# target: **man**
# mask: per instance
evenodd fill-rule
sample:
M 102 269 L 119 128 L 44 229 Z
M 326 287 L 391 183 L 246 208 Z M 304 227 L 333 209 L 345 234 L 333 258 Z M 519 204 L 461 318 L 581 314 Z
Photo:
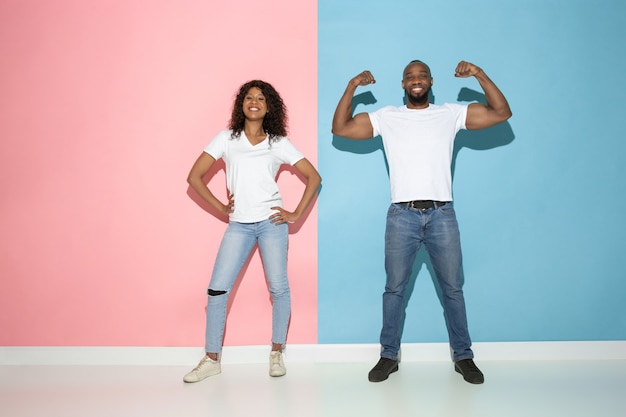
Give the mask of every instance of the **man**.
M 474 103 L 467 105 L 448 103 L 440 105 L 429 104 L 429 94 L 433 81 L 429 66 L 415 59 L 405 67 L 402 82 L 407 101 L 405 106 L 398 107 L 388 106 L 371 113 L 352 114 L 352 98 L 357 87 L 376 83 L 370 71 L 365 71 L 351 79 L 339 102 L 333 118 L 332 133 L 349 139 L 362 140 L 381 135 L 389 168 L 392 202 L 388 211 L 385 238 L 385 266 L 387 278 L 383 299 L 383 325 L 380 337 L 382 347 L 380 360 L 368 374 L 369 381 L 378 382 L 386 380 L 390 374 L 398 370 L 400 344 L 407 287 L 416 255 L 422 244 L 426 247 L 439 285 L 442 291 L 442 302 L 455 368 L 468 383 L 481 384 L 485 378 L 474 362 L 467 322 L 462 283 L 460 236 L 452 199 L 452 184 L 451 165 L 454 139 L 460 129 L 484 129 L 505 121 L 512 116 L 507 100 L 482 69 L 471 63 L 462 61 L 456 66 L 455 77 L 475 77 L 484 91 L 487 104 Z

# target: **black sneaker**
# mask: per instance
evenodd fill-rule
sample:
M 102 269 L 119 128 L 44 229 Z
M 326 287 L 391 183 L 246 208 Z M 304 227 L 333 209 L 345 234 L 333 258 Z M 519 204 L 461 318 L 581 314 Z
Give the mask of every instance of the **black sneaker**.
M 381 357 L 377 364 L 371 370 L 368 375 L 368 380 L 371 382 L 379 382 L 383 381 L 387 379 L 391 373 L 398 371 L 398 361 L 387 358 Z
M 484 381 L 484 375 L 478 368 L 475 364 L 472 359 L 466 359 L 455 362 L 455 371 L 459 373 L 463 376 L 464 380 L 470 383 L 475 384 L 482 384 Z

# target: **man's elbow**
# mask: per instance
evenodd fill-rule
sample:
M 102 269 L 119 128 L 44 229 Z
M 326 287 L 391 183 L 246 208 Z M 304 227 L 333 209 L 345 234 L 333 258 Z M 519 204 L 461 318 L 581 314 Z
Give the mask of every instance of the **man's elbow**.
M 350 121 L 344 121 L 340 119 L 335 119 L 334 117 L 331 127 L 331 133 L 334 135 L 344 137 L 350 137 L 351 131 L 352 126 L 353 128 L 353 123 Z
M 344 129 L 340 126 L 333 124 L 331 128 L 331 132 L 333 135 L 342 136 L 342 133 L 346 134 L 345 133 L 345 129 Z
M 503 123 L 504 122 L 512 117 L 512 112 L 509 107 L 508 109 L 503 109 L 496 112 L 495 113 L 495 124 Z
M 331 133 L 335 136 L 338 136 L 343 138 L 352 139 L 352 137 L 348 131 L 344 129 L 331 129 Z

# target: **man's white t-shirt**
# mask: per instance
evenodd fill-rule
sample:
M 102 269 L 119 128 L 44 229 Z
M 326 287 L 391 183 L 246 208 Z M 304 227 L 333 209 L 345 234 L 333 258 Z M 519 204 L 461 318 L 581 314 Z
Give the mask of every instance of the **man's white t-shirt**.
M 222 130 L 203 150 L 217 160 L 221 158 L 225 160 L 227 189 L 234 197 L 234 210 L 230 215 L 230 220 L 242 223 L 251 223 L 268 219 L 271 214 L 276 211 L 270 208 L 276 206 L 282 207 L 282 198 L 276 181 L 276 177 L 280 166 L 284 164 L 293 165 L 304 157 L 286 137 L 280 137 L 280 140 L 270 143 L 267 137 L 257 145 L 252 145 L 243 131 L 239 138 L 231 138 L 232 130 Z
M 394 203 L 418 200 L 452 201 L 452 183 L 451 168 L 454 140 L 458 131 L 465 128 L 467 105 L 447 103 L 442 105 L 430 104 L 428 108 L 416 110 L 406 107 L 387 106 L 369 114 L 375 136 L 381 135 L 389 167 L 391 194 L 391 198 Z

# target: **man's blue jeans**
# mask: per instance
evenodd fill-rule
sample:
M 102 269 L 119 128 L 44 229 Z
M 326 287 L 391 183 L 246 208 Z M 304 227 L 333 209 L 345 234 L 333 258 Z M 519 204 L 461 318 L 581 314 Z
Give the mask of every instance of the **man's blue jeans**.
M 290 317 L 290 290 L 287 275 L 288 223 L 277 225 L 268 220 L 255 223 L 244 223 L 230 222 L 224 235 L 216 258 L 208 291 L 207 318 L 206 322 L 205 347 L 207 353 L 220 353 L 222 349 L 223 337 L 226 318 L 227 304 L 231 289 L 254 247 L 258 243 L 261 257 L 272 300 L 272 343 L 285 344 Z
M 473 358 L 473 354 L 468 330 L 464 297 L 462 288 L 463 282 L 461 266 L 462 260 L 459 231 L 453 204 L 448 203 L 437 208 L 425 209 L 414 209 L 402 204 L 392 204 L 388 210 L 385 239 L 385 266 L 387 278 L 383 300 L 383 326 L 380 338 L 382 348 L 381 357 L 397 360 L 399 350 L 406 305 L 406 289 L 410 278 L 417 253 L 423 243 L 428 253 L 441 291 L 444 314 L 454 361 Z

